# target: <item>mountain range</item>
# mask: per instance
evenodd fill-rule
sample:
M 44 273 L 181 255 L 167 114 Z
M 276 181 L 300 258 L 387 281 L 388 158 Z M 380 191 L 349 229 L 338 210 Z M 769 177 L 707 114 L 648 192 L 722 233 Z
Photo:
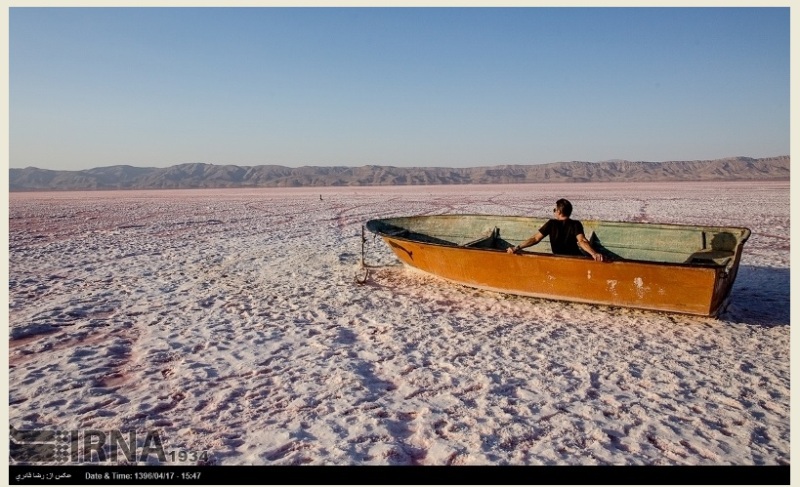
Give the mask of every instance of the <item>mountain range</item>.
M 549 182 L 641 182 L 761 180 L 790 180 L 790 155 L 766 158 L 739 157 L 701 161 L 638 162 L 619 160 L 596 162 L 560 162 L 538 165 L 505 165 L 463 168 L 427 167 L 402 167 L 371 165 L 357 167 L 335 166 L 306 166 L 294 168 L 276 165 L 243 166 L 190 163 L 163 168 L 149 168 L 120 165 L 75 171 L 59 171 L 35 168 L 9 169 L 9 191 L 60 190 L 160 189 L 266 187 L 425 185 L 466 184 L 544 183 Z

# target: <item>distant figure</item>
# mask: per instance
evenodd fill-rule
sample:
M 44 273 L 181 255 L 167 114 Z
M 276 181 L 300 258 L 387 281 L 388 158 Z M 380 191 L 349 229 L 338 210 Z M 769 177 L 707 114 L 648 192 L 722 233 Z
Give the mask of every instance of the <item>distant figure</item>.
M 323 199 L 321 193 L 319 197 L 321 202 Z
M 595 250 L 585 236 L 581 221 L 569 219 L 572 212 L 572 205 L 567 199 L 560 199 L 556 202 L 556 206 L 553 210 L 554 218 L 549 220 L 541 227 L 537 233 L 521 244 L 507 249 L 507 253 L 515 253 L 524 248 L 532 246 L 540 242 L 545 236 L 549 235 L 551 247 L 554 254 L 582 256 L 581 249 L 591 256 L 596 261 L 605 261 L 604 256 Z

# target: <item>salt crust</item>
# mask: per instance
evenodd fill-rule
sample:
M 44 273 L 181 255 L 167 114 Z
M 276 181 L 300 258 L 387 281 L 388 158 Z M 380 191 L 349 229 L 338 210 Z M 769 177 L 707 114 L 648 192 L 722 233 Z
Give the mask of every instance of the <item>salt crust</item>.
M 789 182 L 751 183 L 587 184 L 33 193 L 10 194 L 10 424 L 16 428 L 160 430 L 168 450 L 209 450 L 214 465 L 349 464 L 503 465 L 788 464 L 790 451 Z M 453 285 L 399 266 L 385 243 L 369 236 L 366 245 L 367 264 L 374 266 L 365 284 L 359 286 L 362 224 L 369 218 L 419 214 L 476 213 L 547 216 L 560 196 L 575 203 L 574 218 L 749 226 L 752 230 L 728 310 L 718 320 L 508 296 Z

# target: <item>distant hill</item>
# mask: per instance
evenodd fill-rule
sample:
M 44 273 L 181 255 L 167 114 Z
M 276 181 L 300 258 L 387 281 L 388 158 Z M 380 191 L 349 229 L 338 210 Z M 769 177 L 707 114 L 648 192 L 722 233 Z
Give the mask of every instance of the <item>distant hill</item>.
M 775 180 L 790 180 L 790 156 L 759 159 L 741 157 L 704 161 L 636 162 L 618 160 L 598 162 L 561 162 L 539 165 L 507 165 L 468 168 L 368 166 L 356 167 L 317 167 L 307 166 L 296 168 L 273 165 L 249 166 L 215 165 L 199 163 L 183 164 L 165 168 L 144 168 L 121 165 L 77 171 L 57 171 L 34 168 L 10 169 L 10 191 L 54 190 L 149 189 L 267 187 L 424 185 L 571 182 L 641 182 L 688 181 Z

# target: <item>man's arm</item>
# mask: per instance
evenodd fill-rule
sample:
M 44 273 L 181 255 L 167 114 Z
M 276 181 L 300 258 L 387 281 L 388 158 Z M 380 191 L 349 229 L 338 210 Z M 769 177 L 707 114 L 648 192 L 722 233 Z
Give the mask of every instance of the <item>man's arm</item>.
M 577 242 L 579 247 L 590 255 L 595 260 L 601 262 L 605 260 L 603 255 L 593 249 L 590 243 L 586 238 L 584 234 L 577 234 Z
M 507 251 L 509 253 L 515 253 L 523 248 L 529 247 L 535 245 L 541 241 L 545 237 L 541 232 L 537 232 L 536 234 L 528 239 L 517 246 L 508 248 Z

